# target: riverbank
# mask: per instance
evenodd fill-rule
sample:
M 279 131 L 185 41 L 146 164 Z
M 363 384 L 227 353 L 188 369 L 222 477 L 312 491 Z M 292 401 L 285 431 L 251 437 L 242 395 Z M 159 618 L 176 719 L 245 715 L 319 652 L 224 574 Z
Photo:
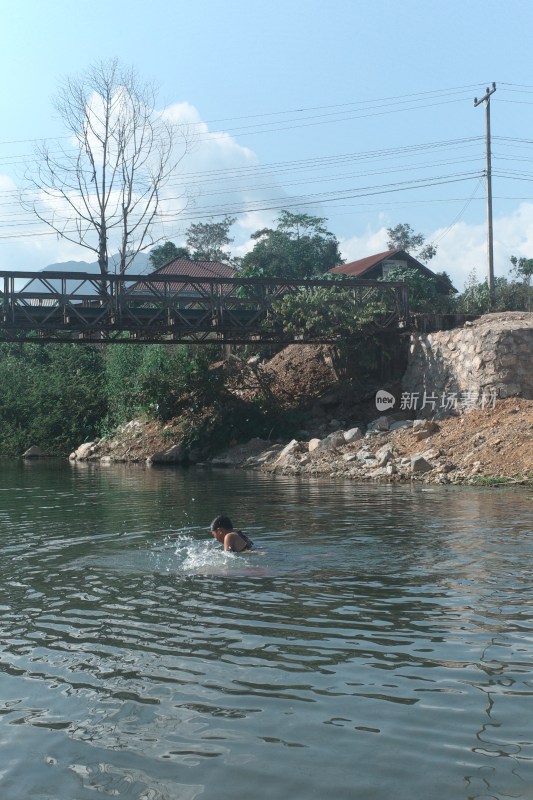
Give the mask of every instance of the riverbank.
M 494 408 L 472 410 L 459 416 L 451 416 L 436 422 L 427 419 L 399 421 L 387 416 L 377 418 L 364 433 L 360 428 L 333 432 L 323 439 L 313 439 L 308 442 L 294 440 L 286 445 L 265 443 L 258 440 L 247 445 L 230 448 L 211 461 L 214 465 L 258 469 L 281 474 L 336 477 L 361 481 L 402 482 L 414 481 L 441 484 L 533 483 L 533 401 L 516 398 L 508 398 L 496 403 Z
M 208 459 L 191 461 L 202 466 L 257 470 L 284 475 L 323 476 L 361 481 L 434 483 L 438 484 L 533 483 L 533 401 L 520 398 L 507 398 L 486 409 L 476 408 L 457 416 L 449 416 L 438 421 L 426 419 L 397 419 L 398 415 L 382 415 L 365 426 L 361 425 L 342 430 L 335 419 L 330 421 L 336 428 L 322 437 L 300 438 L 285 442 L 255 438 L 245 443 L 233 444 Z M 174 442 L 172 424 L 162 425 L 152 420 L 137 419 L 122 427 L 113 438 L 84 444 L 71 456 L 71 460 L 96 462 L 102 465 L 125 462 L 153 465 L 179 463 L 183 455 L 183 446 Z
M 146 418 L 132 420 L 107 437 L 81 445 L 71 456 L 72 461 L 91 461 L 101 463 L 188 464 L 258 470 L 289 475 L 341 477 L 358 481 L 419 482 L 442 484 L 517 482 L 533 482 L 533 408 L 530 355 L 533 338 L 533 313 L 488 314 L 465 327 L 411 338 L 409 363 L 402 384 L 373 385 L 361 370 L 348 374 L 345 366 L 361 365 L 361 353 L 354 353 L 341 370 L 337 352 L 328 346 L 291 345 L 269 359 L 229 357 L 215 366 L 218 404 L 185 407 L 182 415 L 165 423 Z M 378 412 L 376 398 L 383 388 L 391 392 L 395 413 Z M 419 412 L 409 398 L 427 399 Z M 262 438 L 253 437 L 254 422 L 262 428 Z

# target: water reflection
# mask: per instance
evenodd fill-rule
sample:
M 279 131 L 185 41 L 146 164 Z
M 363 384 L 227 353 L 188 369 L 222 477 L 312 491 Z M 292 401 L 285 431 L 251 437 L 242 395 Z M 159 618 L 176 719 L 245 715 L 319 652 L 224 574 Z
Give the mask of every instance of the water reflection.
M 305 798 L 410 798 L 532 797 L 533 757 L 527 704 L 533 693 L 530 668 L 532 643 L 530 562 L 533 504 L 525 492 L 369 486 L 283 479 L 227 472 L 159 470 L 0 464 L 0 529 L 2 533 L 0 670 L 2 678 L 2 784 L 9 798 L 94 798 L 94 792 L 128 798 L 243 798 L 251 795 Z M 227 511 L 261 546 L 254 556 L 226 555 L 207 533 L 208 521 L 220 511 Z

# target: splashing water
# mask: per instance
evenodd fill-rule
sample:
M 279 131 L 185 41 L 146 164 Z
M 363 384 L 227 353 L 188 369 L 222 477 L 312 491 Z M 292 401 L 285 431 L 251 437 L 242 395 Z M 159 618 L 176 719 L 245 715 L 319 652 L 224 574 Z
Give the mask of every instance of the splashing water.
M 272 797 L 353 799 L 430 797 L 439 800 L 491 797 L 532 800 L 533 742 L 530 733 L 533 586 L 531 579 L 533 507 L 523 489 L 481 490 L 474 487 L 359 486 L 335 480 L 312 481 L 228 471 L 101 469 L 12 464 L 0 462 L 0 531 L 0 675 L 2 683 L 0 740 L 2 797 L 95 800 L 95 796 L 224 800 L 256 796 L 263 785 Z M 222 508 L 230 510 L 262 549 L 248 554 L 227 554 L 209 534 L 205 523 Z
M 175 548 L 175 554 L 178 558 L 179 564 L 179 568 L 182 572 L 191 573 L 220 572 L 220 571 L 231 567 L 231 562 L 236 560 L 234 554 L 226 552 L 218 546 L 215 542 L 209 541 L 196 541 L 190 536 L 186 535 L 182 535 L 174 542 Z
M 206 540 L 199 541 L 189 533 L 181 533 L 177 534 L 168 534 L 162 546 L 153 549 L 151 555 L 152 565 L 156 571 L 170 574 L 191 576 L 192 575 L 222 574 L 231 573 L 238 566 L 246 568 L 246 561 L 232 553 L 224 551 L 217 542 Z

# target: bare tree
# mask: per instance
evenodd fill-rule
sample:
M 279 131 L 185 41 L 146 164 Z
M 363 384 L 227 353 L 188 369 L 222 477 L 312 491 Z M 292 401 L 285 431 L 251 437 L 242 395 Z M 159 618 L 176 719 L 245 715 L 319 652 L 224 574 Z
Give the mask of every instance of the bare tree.
M 61 237 L 96 253 L 101 275 L 109 274 L 110 249 L 119 251 L 118 272 L 124 273 L 137 253 L 160 241 L 164 235 L 154 237 L 153 230 L 159 219 L 163 190 L 190 146 L 187 129 L 173 124 L 156 111 L 156 93 L 153 85 L 141 82 L 134 70 L 122 67 L 116 59 L 95 64 L 79 76 L 65 79 L 55 101 L 55 107 L 66 127 L 70 144 L 59 147 L 47 143 L 37 148 L 37 163 L 28 176 L 33 189 L 32 200 L 26 201 L 40 220 L 48 225 Z

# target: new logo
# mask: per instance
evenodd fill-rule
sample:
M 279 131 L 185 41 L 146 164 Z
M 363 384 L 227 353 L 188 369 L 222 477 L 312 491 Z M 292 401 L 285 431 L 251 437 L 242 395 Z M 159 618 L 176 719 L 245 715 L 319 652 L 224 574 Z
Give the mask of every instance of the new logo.
M 393 395 L 388 392 L 384 390 L 379 390 L 376 394 L 375 402 L 376 404 L 376 408 L 380 411 L 385 411 L 390 410 L 394 407 L 395 403 L 395 399 Z

